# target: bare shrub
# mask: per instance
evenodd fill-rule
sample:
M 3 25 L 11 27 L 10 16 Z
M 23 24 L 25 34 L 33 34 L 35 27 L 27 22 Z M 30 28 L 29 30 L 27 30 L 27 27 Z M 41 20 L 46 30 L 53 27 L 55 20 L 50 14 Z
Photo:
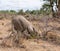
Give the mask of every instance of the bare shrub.
M 42 31 L 42 38 L 45 39 L 46 39 L 46 37 L 48 33 L 49 32 L 54 29 L 53 28 L 53 27 L 49 25 L 48 24 L 50 20 L 50 17 L 46 16 L 44 18 L 43 16 L 40 20 L 42 24 L 41 26 L 40 24 L 40 27 Z

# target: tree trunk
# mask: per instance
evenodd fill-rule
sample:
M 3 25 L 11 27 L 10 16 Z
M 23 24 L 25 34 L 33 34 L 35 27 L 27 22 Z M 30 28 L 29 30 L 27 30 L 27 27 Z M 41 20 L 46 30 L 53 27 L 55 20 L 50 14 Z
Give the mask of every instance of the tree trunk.
M 54 17 L 54 13 L 53 6 L 53 0 L 50 0 L 51 11 L 52 17 Z
M 60 0 L 58 0 L 58 9 L 57 16 L 59 19 L 60 15 Z

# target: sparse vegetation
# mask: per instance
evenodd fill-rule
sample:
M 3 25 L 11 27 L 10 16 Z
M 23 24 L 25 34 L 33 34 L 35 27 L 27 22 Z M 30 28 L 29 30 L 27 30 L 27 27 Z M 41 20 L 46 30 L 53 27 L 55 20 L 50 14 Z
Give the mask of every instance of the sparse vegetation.
M 53 4 L 56 3 L 56 7 L 57 7 L 57 0 L 54 0 L 52 1 L 52 0 L 45 0 L 46 2 L 44 4 L 41 9 L 38 10 L 27 10 L 25 11 L 22 9 L 17 12 L 17 11 L 14 10 L 0 10 L 0 44 L 1 46 L 4 45 L 4 48 L 6 45 L 7 47 L 13 47 L 13 45 L 16 45 L 14 47 L 16 46 L 16 49 L 19 46 L 19 47 L 22 47 L 20 46 L 23 43 L 23 45 L 25 45 L 26 47 L 28 47 L 26 51 L 29 51 L 29 50 L 32 51 L 33 50 L 34 51 L 35 48 L 38 51 L 38 50 L 41 50 L 41 48 L 44 49 L 42 51 L 44 51 L 45 49 L 48 49 L 46 51 L 50 51 L 51 50 L 51 51 L 54 51 L 54 50 L 51 50 L 52 48 L 51 47 L 56 47 L 54 48 L 56 50 L 55 48 L 60 49 L 60 18 L 59 19 L 54 16 L 58 16 L 59 17 L 59 12 L 60 10 L 59 9 L 60 7 L 58 7 L 58 11 L 54 12 L 54 10 L 53 10 Z M 22 32 L 21 35 L 22 35 L 21 37 L 20 36 L 18 37 L 18 33 L 20 33 L 20 32 L 17 31 L 16 33 L 16 30 L 13 29 L 14 30 L 14 32 L 12 32 L 12 24 L 11 24 L 12 17 L 15 17 L 19 15 L 21 15 L 26 18 L 26 20 L 29 20 L 27 22 L 23 21 L 23 18 L 22 21 L 21 20 L 19 20 L 19 18 L 18 19 L 19 21 L 17 21 L 17 23 L 15 24 L 15 27 L 17 27 L 21 29 L 19 31 L 22 29 L 23 31 L 25 28 L 27 29 L 24 31 L 23 32 L 21 31 Z M 38 33 L 35 34 L 35 32 L 32 33 L 32 32 L 29 32 L 29 30 L 31 31 L 36 29 Z M 30 24 L 29 25 L 27 25 L 28 24 L 27 22 L 29 21 L 29 22 L 31 22 L 33 26 L 31 27 Z M 24 28 L 21 28 L 19 26 L 16 26 L 18 22 L 19 22 L 19 25 Z M 60 6 L 59 4 L 60 4 L 60 2 L 58 4 Z M 29 35 L 29 36 L 26 36 L 26 35 Z M 57 50 L 57 51 L 60 51 L 60 50 Z M 21 21 L 20 23 L 19 21 Z M 26 28 L 28 26 L 28 28 Z M 35 29 L 33 27 L 35 27 Z M 16 39 L 18 39 L 18 41 Z M 49 45 L 49 47 L 47 45 Z M 31 34 L 28 34 L 31 33 Z M 24 25 L 26 25 L 24 26 Z M 15 28 L 15 29 L 17 29 Z M 28 29 L 29 28 L 29 30 Z M 19 32 L 17 33 L 17 32 Z M 21 37 L 23 37 L 21 38 Z M 18 42 L 18 41 L 20 41 Z M 50 43 L 50 42 L 52 42 Z M 51 44 L 51 43 L 53 43 Z M 31 48 L 31 47 L 33 47 Z M 37 49 L 36 48 L 37 47 Z M 53 17 L 52 16 L 53 16 Z M 11 18 L 11 19 L 10 18 Z M 24 23 L 23 23 L 24 22 Z M 30 27 L 29 26 L 30 26 Z M 30 29 L 31 28 L 31 29 Z M 29 32 L 29 33 L 28 32 Z M 20 35 L 20 34 L 19 34 Z M 38 35 L 37 34 L 38 34 Z M 17 38 L 18 37 L 18 38 Z M 19 38 L 19 39 L 18 38 Z M 22 42 L 23 41 L 23 42 Z M 19 44 L 18 44 L 19 43 Z M 41 45 L 42 44 L 42 45 Z M 59 45 L 59 46 L 58 45 Z M 20 49 L 20 48 L 19 48 Z M 25 48 L 26 49 L 26 48 Z M 51 49 L 50 48 L 51 48 Z M 31 50 L 30 49 L 31 49 Z

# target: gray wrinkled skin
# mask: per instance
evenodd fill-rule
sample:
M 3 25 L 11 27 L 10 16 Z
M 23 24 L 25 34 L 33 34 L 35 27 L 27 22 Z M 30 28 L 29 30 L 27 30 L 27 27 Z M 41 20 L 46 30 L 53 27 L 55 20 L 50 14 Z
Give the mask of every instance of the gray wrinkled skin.
M 12 20 L 12 23 L 14 28 L 17 32 L 20 31 L 22 32 L 26 30 L 27 30 L 29 34 L 30 33 L 34 32 L 34 28 L 32 24 L 25 18 L 22 16 L 17 16 L 18 17 L 14 17 Z
M 31 37 L 36 38 L 38 38 L 39 34 L 38 32 L 34 27 L 27 19 L 22 16 L 15 16 L 17 17 L 13 17 L 12 22 L 12 27 L 14 31 L 15 29 L 17 33 L 16 36 L 15 36 L 18 41 L 20 41 L 18 40 L 22 38 L 22 35 L 28 39 L 29 38 L 33 38 Z M 25 34 L 23 33 L 26 29 L 28 33 Z M 15 38 L 14 37 L 14 39 L 15 39 Z

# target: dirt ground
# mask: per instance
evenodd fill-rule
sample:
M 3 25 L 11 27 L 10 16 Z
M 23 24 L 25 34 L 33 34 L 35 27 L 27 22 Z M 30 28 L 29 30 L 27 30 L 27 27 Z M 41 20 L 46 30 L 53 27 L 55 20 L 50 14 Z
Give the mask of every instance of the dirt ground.
M 39 40 L 39 42 L 36 42 L 36 40 L 26 40 L 25 39 L 24 44 L 26 47 L 27 48 L 22 48 L 14 47 L 8 48 L 10 47 L 0 47 L 0 51 L 60 51 L 60 46 L 56 45 L 53 44 L 45 41 Z
M 40 39 L 41 40 L 29 39 L 29 40 L 24 40 L 24 43 L 23 44 L 25 45 L 25 48 L 19 48 L 19 47 L 2 47 L 0 46 L 0 51 L 60 51 L 60 45 L 56 45 L 57 44 L 51 43 L 51 42 L 45 41 Z M 12 21 L 7 19 L 2 19 L 2 20 L 0 20 L 0 38 L 3 38 L 9 36 L 11 31 L 10 29 L 11 29 L 11 25 L 6 25 Z M 32 22 L 34 26 L 34 24 L 37 29 L 41 33 L 41 29 L 40 29 L 40 26 L 43 26 L 43 24 L 40 22 L 39 21 L 34 21 Z M 51 26 L 60 27 L 60 24 L 57 21 L 56 22 L 54 21 L 49 23 L 49 25 L 51 25 Z M 51 32 L 49 33 L 48 36 L 52 36 L 52 35 L 49 35 L 49 34 L 60 34 L 60 32 L 59 31 L 55 31 L 51 33 Z M 0 43 L 3 43 L 0 41 Z M 39 25 L 41 25 L 39 26 Z M 57 33 L 56 33 L 57 32 Z

